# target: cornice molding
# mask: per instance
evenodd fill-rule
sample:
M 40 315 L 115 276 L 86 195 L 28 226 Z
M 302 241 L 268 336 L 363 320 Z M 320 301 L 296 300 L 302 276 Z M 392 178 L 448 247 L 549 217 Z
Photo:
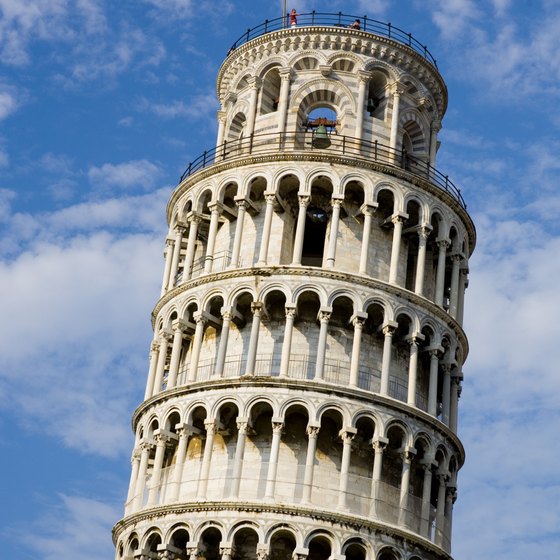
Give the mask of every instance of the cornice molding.
M 126 517 L 115 524 L 112 531 L 113 541 L 116 545 L 119 535 L 128 528 L 145 521 L 154 522 L 158 519 L 170 515 L 177 516 L 201 512 L 223 512 L 229 510 L 237 514 L 241 512 L 246 513 L 279 514 L 295 518 L 310 519 L 330 524 L 335 523 L 358 532 L 365 528 L 371 533 L 406 541 L 412 545 L 433 553 L 439 560 L 452 560 L 451 556 L 432 542 L 412 532 L 362 516 L 342 513 L 334 511 L 306 507 L 301 505 L 291 506 L 253 502 L 233 501 L 207 501 L 192 503 L 182 503 L 146 509 Z
M 336 52 L 347 52 L 389 62 L 403 73 L 410 73 L 421 80 L 432 90 L 441 116 L 446 112 L 448 98 L 447 87 L 439 71 L 427 60 L 413 49 L 397 41 L 365 31 L 358 32 L 341 27 L 325 26 L 306 26 L 275 31 L 259 36 L 238 47 L 224 62 L 218 72 L 216 87 L 217 95 L 220 100 L 226 92 L 235 75 L 243 71 L 260 57 L 276 51 L 294 53 L 297 49 L 308 50 L 310 43 L 314 49 Z M 332 41 L 332 37 L 344 39 L 344 42 L 337 40 Z M 293 41 L 297 38 L 298 42 Z

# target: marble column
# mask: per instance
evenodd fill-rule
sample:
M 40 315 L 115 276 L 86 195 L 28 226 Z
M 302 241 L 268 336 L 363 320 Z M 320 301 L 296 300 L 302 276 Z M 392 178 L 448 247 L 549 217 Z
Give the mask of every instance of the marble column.
M 293 327 L 296 313 L 296 305 L 285 305 L 286 318 L 282 348 L 280 371 L 280 377 L 288 377 L 289 373 Z
M 189 227 L 185 260 L 183 272 L 183 278 L 185 282 L 192 277 L 192 272 L 196 247 L 196 243 L 199 225 L 202 219 L 199 215 L 193 213 L 188 217 Z
M 427 349 L 430 356 L 429 385 L 428 408 L 428 414 L 437 417 L 438 410 L 437 409 L 437 395 L 438 383 L 439 363 L 439 359 L 442 349 L 441 347 L 431 347 Z
M 187 325 L 184 321 L 177 319 L 172 323 L 173 335 L 172 350 L 171 354 L 169 372 L 167 385 L 166 389 L 171 389 L 175 387 L 177 382 L 178 368 L 183 344 L 184 332 Z
M 212 272 L 214 257 L 216 237 L 219 223 L 219 218 L 223 210 L 223 205 L 218 202 L 213 202 L 207 206 L 211 210 L 211 215 L 209 229 L 204 266 L 204 272 L 208 273 Z
M 235 197 L 235 202 L 237 206 L 237 218 L 231 259 L 230 263 L 230 267 L 235 268 L 239 267 L 240 252 L 242 241 L 244 220 L 247 208 L 249 206 L 249 202 L 242 197 Z
M 253 302 L 251 305 L 251 310 L 253 314 L 249 344 L 247 355 L 247 361 L 244 375 L 255 375 L 255 370 L 259 336 L 261 320 L 261 314 L 263 306 L 262 302 Z
M 416 265 L 415 292 L 417 295 L 424 296 L 424 284 L 427 240 L 432 229 L 430 225 L 423 225 L 418 230 L 418 236 L 419 244 L 417 261 Z
M 402 527 L 407 526 L 408 499 L 409 493 L 411 464 L 415 454 L 416 454 L 416 449 L 412 447 L 407 447 L 402 454 L 402 466 L 399 505 L 398 524 Z
M 292 69 L 289 67 L 284 67 L 279 69 L 279 73 L 281 80 L 281 82 L 278 109 L 278 132 L 281 134 L 285 132 L 287 112 L 290 84 Z
M 160 346 L 156 370 L 152 395 L 153 396 L 161 392 L 162 388 L 167 358 L 168 347 L 173 337 L 173 333 L 165 330 L 161 332 L 160 339 Z
M 223 377 L 224 373 L 225 360 L 226 358 L 228 342 L 230 327 L 233 315 L 231 307 L 224 307 L 222 310 L 222 325 L 219 340 L 216 362 L 214 372 L 214 377 Z
M 349 385 L 353 387 L 359 387 L 359 371 L 360 359 L 361 343 L 363 327 L 367 318 L 367 313 L 363 312 L 358 312 L 352 317 L 351 321 L 354 328 L 350 370 L 350 374 Z
M 374 205 L 365 203 L 360 208 L 360 210 L 364 216 L 364 220 L 362 238 L 359 271 L 360 274 L 367 274 L 369 250 L 370 239 L 371 233 L 372 217 L 377 207 L 377 203 Z
M 392 117 L 391 121 L 390 138 L 390 143 L 391 153 L 390 157 L 392 162 L 396 164 L 397 158 L 396 152 L 398 132 L 399 128 L 400 106 L 400 97 L 403 92 L 403 87 L 396 83 L 392 85 L 393 102 Z
M 318 433 L 320 429 L 320 425 L 313 425 L 309 424 L 307 428 L 308 442 L 304 475 L 302 499 L 302 503 L 309 504 L 311 500 L 313 481 L 315 457 Z
M 261 79 L 257 77 L 249 77 L 248 82 L 250 87 L 249 102 L 249 107 L 247 117 L 247 135 L 250 136 L 254 133 L 254 129 L 257 107 L 258 94 L 262 83 Z
M 272 418 L 272 430 L 273 430 L 267 478 L 265 493 L 265 499 L 269 501 L 274 500 L 277 474 L 279 451 L 281 440 L 281 436 L 284 424 L 281 418 Z
M 133 497 L 136 485 L 138 479 L 138 475 L 141 458 L 141 453 L 140 449 L 134 449 L 131 459 L 132 470 L 129 485 L 126 502 L 128 504 Z
M 153 395 L 154 391 L 154 387 L 156 371 L 158 361 L 160 344 L 157 340 L 153 340 L 151 344 L 150 352 L 149 357 L 149 370 L 148 377 L 144 399 L 145 400 L 149 399 Z
M 178 446 L 173 475 L 172 486 L 169 495 L 169 501 L 174 502 L 179 499 L 181 483 L 189 438 L 193 433 L 193 428 L 185 424 L 180 424 L 176 426 L 176 432 L 178 436 Z
M 215 420 L 208 420 L 210 421 L 205 421 L 206 435 L 201 468 L 197 491 L 197 499 L 206 499 L 206 496 L 212 456 L 214 438 L 217 426 Z
M 183 236 L 185 232 L 185 228 L 181 226 L 177 226 L 175 229 L 175 239 L 173 247 L 172 261 L 169 274 L 167 289 L 170 290 L 175 286 L 176 276 L 177 275 Z
M 384 336 L 384 340 L 382 362 L 380 393 L 383 395 L 389 395 L 389 377 L 391 364 L 392 348 L 392 338 L 398 324 L 393 322 L 388 322 L 383 325 L 382 332 Z
M 358 71 L 358 98 L 357 103 L 356 126 L 354 135 L 358 142 L 359 145 L 363 137 L 363 125 L 365 109 L 365 102 L 367 85 L 371 75 L 370 73 L 362 70 Z
M 356 428 L 348 427 L 339 431 L 339 436 L 341 437 L 343 444 L 343 450 L 342 454 L 339 484 L 338 507 L 340 510 L 347 510 L 347 498 L 349 471 L 351 456 L 351 444 L 357 432 Z
M 443 363 L 441 367 L 443 374 L 442 397 L 442 421 L 445 425 L 449 426 L 450 405 L 451 389 L 451 369 L 452 365 L 449 363 Z
M 450 407 L 450 411 L 449 428 L 455 433 L 457 433 L 458 423 L 458 403 L 460 395 L 461 389 L 462 373 L 458 372 L 453 372 L 455 373 L 451 376 Z
M 325 358 L 327 342 L 328 323 L 332 312 L 332 307 L 324 307 L 319 311 L 318 318 L 320 323 L 320 327 L 317 351 L 316 360 L 316 364 L 314 376 L 315 381 L 324 379 L 324 374 Z
M 137 511 L 143 507 L 144 497 L 144 493 L 146 485 L 146 479 L 149 457 L 153 444 L 146 442 L 141 442 L 139 446 L 141 454 L 138 474 L 134 494 L 134 505 L 133 510 Z
M 460 269 L 463 258 L 462 254 L 453 254 L 451 257 L 452 265 L 451 282 L 451 286 L 449 306 L 449 314 L 454 318 L 456 318 L 457 314 L 459 291 Z
M 420 534 L 424 537 L 428 539 L 430 538 L 430 522 L 431 502 L 431 498 L 432 476 L 434 467 L 433 462 L 433 458 L 426 458 L 422 465 L 424 472 L 423 482 L 422 501 L 421 517 Z
M 383 437 L 379 437 L 372 441 L 372 447 L 375 455 L 374 460 L 372 476 L 371 501 L 371 505 L 370 514 L 377 517 L 379 516 L 379 512 L 378 503 L 380 499 L 381 478 L 383 457 L 383 453 L 388 443 L 388 439 Z
M 274 213 L 274 205 L 276 198 L 275 193 L 267 191 L 264 194 L 266 204 L 263 229 L 257 266 L 265 266 L 268 261 L 268 253 L 270 240 L 272 221 Z
M 435 303 L 442 308 L 443 305 L 445 277 L 445 272 L 447 248 L 448 248 L 451 242 L 447 239 L 438 239 L 436 242 L 439 250 L 438 253 L 438 260 L 436 276 Z
M 217 139 L 216 146 L 216 160 L 219 161 L 223 155 L 219 148 L 223 145 L 225 136 L 225 126 L 226 122 L 227 112 L 223 110 L 217 111 L 218 129 Z
M 441 547 L 443 545 L 445 532 L 445 506 L 448 475 L 441 473 L 436 474 L 439 483 L 438 492 L 436 516 L 435 539 L 435 544 Z
M 400 253 L 404 216 L 397 214 L 391 218 L 392 223 L 394 224 L 391 255 L 389 277 L 389 284 L 396 284 L 397 282 L 399 265 Z
M 248 418 L 243 418 L 239 417 L 237 420 L 237 426 L 238 430 L 235 454 L 234 459 L 233 470 L 231 478 L 231 485 L 230 496 L 233 498 L 239 498 L 239 493 L 243 463 L 247 432 L 249 427 L 248 422 Z
M 147 506 L 154 506 L 158 500 L 158 495 L 160 488 L 162 467 L 166 448 L 169 438 L 161 433 L 156 433 L 154 437 L 156 444 L 156 451 L 152 473 L 150 487 L 148 497 Z
M 165 261 L 165 265 L 160 296 L 161 297 L 165 294 L 168 288 L 171 271 L 174 240 L 167 237 L 166 242 L 166 246 L 164 251 Z
M 192 348 L 187 381 L 192 382 L 197 379 L 197 373 L 204 332 L 204 329 L 207 319 L 202 312 L 195 312 L 193 316 L 196 324 L 195 331 L 192 341 Z
M 331 204 L 333 209 L 330 224 L 330 230 L 327 251 L 326 264 L 326 268 L 335 268 L 336 249 L 339 225 L 340 217 L 340 211 L 343 200 L 343 198 L 339 198 L 334 195 L 331 200 Z
M 418 363 L 418 354 L 419 348 L 417 343 L 425 337 L 419 333 L 414 334 L 406 339 L 410 347 L 410 353 L 408 373 L 408 381 L 407 404 L 414 407 L 417 406 L 416 398 Z
M 310 200 L 310 196 L 306 195 L 299 195 L 299 208 L 296 228 L 292 261 L 292 265 L 301 265 L 304 238 L 307 207 L 308 207 Z

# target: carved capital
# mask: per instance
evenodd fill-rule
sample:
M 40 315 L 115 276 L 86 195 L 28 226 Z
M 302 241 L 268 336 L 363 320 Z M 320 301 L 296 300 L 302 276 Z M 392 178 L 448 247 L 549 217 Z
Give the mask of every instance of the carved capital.
M 282 433 L 284 427 L 284 423 L 280 421 L 274 421 L 273 419 L 272 423 L 272 427 L 273 433 Z
M 322 323 L 328 323 L 330 319 L 331 315 L 331 312 L 327 311 L 319 311 L 318 316 L 319 321 Z
M 285 309 L 286 318 L 289 318 L 294 319 L 296 315 L 296 307 L 294 306 L 290 306 L 286 305 L 285 308 Z
M 298 195 L 299 202 L 299 206 L 302 207 L 307 208 L 310 202 L 310 196 L 308 195 Z
M 318 435 L 320 428 L 320 426 L 314 425 L 308 425 L 306 429 L 306 433 L 307 433 L 309 439 L 316 439 Z
M 260 316 L 261 312 L 262 312 L 263 306 L 262 302 L 255 301 L 251 303 L 251 310 L 254 315 Z
M 398 326 L 393 324 L 389 323 L 382 326 L 382 332 L 384 336 L 392 336 L 396 330 Z
M 388 440 L 389 439 L 380 437 L 372 441 L 372 447 L 376 454 L 381 454 L 387 446 L 388 444 Z

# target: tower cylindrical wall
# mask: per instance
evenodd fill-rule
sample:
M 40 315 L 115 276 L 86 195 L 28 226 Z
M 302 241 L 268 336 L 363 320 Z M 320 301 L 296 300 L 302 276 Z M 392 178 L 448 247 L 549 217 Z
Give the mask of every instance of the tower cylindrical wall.
M 457 473 L 464 461 L 464 450 L 456 433 L 462 368 L 469 346 L 461 325 L 468 259 L 475 245 L 475 230 L 458 189 L 434 168 L 435 138 L 447 104 L 446 87 L 434 63 L 398 41 L 360 29 L 312 25 L 257 35 L 231 52 L 219 71 L 217 89 L 221 105 L 217 149 L 190 165 L 167 205 L 169 234 L 162 294 L 153 312 L 154 339 L 146 399 L 133 415 L 136 443 L 125 517 L 113 529 L 118 558 L 190 558 L 252 560 L 267 554 L 279 560 L 297 558 L 366 560 L 419 559 L 448 558 Z

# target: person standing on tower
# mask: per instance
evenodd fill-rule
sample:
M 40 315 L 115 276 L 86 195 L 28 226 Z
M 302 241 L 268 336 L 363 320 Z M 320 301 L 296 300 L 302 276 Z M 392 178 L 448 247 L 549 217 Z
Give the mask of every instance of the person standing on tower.
M 296 10 L 297 9 L 293 8 L 290 13 L 290 25 L 291 27 L 295 27 L 297 24 L 297 15 Z

